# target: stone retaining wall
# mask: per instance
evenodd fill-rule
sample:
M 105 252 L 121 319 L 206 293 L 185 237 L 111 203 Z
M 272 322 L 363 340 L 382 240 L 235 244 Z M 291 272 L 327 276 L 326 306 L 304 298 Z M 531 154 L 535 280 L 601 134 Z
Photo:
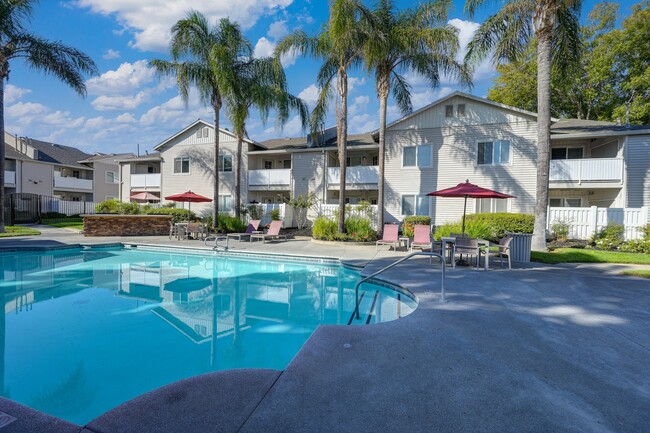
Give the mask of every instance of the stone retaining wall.
M 168 235 L 169 233 L 172 216 L 168 215 L 120 215 L 99 214 L 95 215 L 82 215 L 84 219 L 84 236 L 145 236 Z

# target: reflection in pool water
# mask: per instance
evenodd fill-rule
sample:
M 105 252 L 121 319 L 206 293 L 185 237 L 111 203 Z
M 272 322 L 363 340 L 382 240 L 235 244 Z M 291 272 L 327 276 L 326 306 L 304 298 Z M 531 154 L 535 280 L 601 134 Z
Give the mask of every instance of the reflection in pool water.
M 53 415 L 78 423 L 84 423 L 128 399 L 171 382 L 206 372 L 235 368 L 284 368 L 319 324 L 363 324 L 393 320 L 408 314 L 415 308 L 415 301 L 401 292 L 366 283 L 361 304 L 361 320 L 353 320 L 355 284 L 359 275 L 338 265 L 270 260 L 265 257 L 244 258 L 126 249 L 88 249 L 30 253 L 0 254 L 1 290 L 4 297 L 5 313 L 0 321 L 0 389 L 2 395 Z

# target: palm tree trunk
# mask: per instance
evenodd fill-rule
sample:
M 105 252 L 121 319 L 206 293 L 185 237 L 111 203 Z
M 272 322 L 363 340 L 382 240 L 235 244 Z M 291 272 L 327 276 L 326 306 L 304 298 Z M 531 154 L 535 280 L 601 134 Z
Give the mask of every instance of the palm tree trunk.
M 219 123 L 220 119 L 219 114 L 221 106 L 221 100 L 220 95 L 213 93 L 212 98 L 212 105 L 214 112 L 214 161 L 213 165 L 214 169 L 214 186 L 212 215 L 213 219 L 212 224 L 212 228 L 216 231 L 218 223 L 219 207 L 219 143 Z
M 235 206 L 235 216 L 240 219 L 241 213 L 241 167 L 243 139 L 241 135 L 242 134 L 238 134 L 238 139 L 236 156 L 235 169 L 235 197 L 233 205 Z
M 4 142 L 5 136 L 4 113 L 4 76 L 0 76 L 0 136 L 1 140 L 0 147 L 0 233 L 5 233 L 5 195 L 4 191 L 5 179 L 5 147 Z
M 345 210 L 346 204 L 345 200 L 346 196 L 346 157 L 347 135 L 347 106 L 348 78 L 345 70 L 342 66 L 338 72 L 338 89 L 340 97 L 340 105 L 337 109 L 337 139 L 338 155 L 340 170 L 340 189 L 339 200 L 338 223 L 338 229 L 339 233 L 345 233 Z
M 378 88 L 380 108 L 379 115 L 379 141 L 378 145 L 379 149 L 378 162 L 378 180 L 377 221 L 377 228 L 378 236 L 380 239 L 383 232 L 384 218 L 384 189 L 385 155 L 386 114 L 389 85 L 387 77 L 379 82 Z
M 544 10 L 542 5 L 536 5 L 535 18 L 535 28 L 538 39 L 537 54 L 538 70 L 537 74 L 538 86 L 537 92 L 538 106 L 537 171 L 535 217 L 534 230 L 532 242 L 532 249 L 536 251 L 547 251 L 546 234 L 549 177 L 550 157 L 550 137 L 551 115 L 550 93 L 551 69 L 551 42 L 554 17 L 548 10 Z

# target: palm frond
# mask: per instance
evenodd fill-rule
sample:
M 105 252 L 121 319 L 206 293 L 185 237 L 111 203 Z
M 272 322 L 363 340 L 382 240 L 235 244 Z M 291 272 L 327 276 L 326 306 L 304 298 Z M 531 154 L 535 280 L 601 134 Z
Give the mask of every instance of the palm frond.
M 393 72 L 390 79 L 393 97 L 401 113 L 404 115 L 411 113 L 413 109 L 411 98 L 411 87 L 404 77 L 397 73 Z
M 580 11 L 579 6 L 574 5 L 570 7 L 561 7 L 557 12 L 557 19 L 552 41 L 552 49 L 553 47 L 552 60 L 553 67 L 559 74 L 566 74 L 570 70 L 578 66 L 583 50 L 583 44 L 580 35 L 580 30 L 579 15 Z
M 96 64 L 88 55 L 74 48 L 59 42 L 53 42 L 28 34 L 14 35 L 13 42 L 14 46 L 13 51 L 8 58 L 24 58 L 27 64 L 32 68 L 44 71 L 45 73 L 53 76 L 67 84 L 82 96 L 86 96 L 86 89 L 84 75 L 96 75 L 98 71 Z

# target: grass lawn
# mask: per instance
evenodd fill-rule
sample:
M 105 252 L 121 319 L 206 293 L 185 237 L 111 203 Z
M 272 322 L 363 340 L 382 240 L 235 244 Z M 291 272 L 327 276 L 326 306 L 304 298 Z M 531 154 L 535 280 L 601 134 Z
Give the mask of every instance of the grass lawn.
M 40 231 L 28 227 L 18 226 L 5 226 L 6 232 L 4 233 L 0 233 L 0 237 L 12 237 L 16 236 L 37 235 L 41 235 Z
M 625 271 L 621 271 L 620 274 L 635 276 L 650 279 L 650 270 L 629 270 Z
M 608 251 L 586 249 L 564 248 L 558 248 L 551 252 L 532 252 L 531 257 L 531 261 L 554 264 L 561 263 L 615 263 L 638 264 L 650 264 L 650 255 L 646 254 Z
M 56 222 L 46 223 L 47 225 L 59 228 L 69 228 L 76 229 L 82 231 L 83 231 L 84 226 L 83 222 L 75 221 L 70 221 L 66 222 Z

